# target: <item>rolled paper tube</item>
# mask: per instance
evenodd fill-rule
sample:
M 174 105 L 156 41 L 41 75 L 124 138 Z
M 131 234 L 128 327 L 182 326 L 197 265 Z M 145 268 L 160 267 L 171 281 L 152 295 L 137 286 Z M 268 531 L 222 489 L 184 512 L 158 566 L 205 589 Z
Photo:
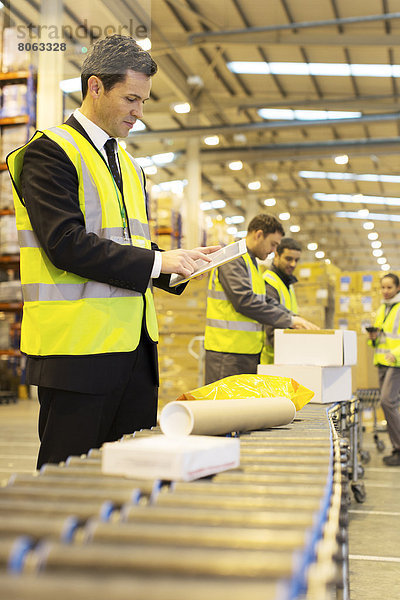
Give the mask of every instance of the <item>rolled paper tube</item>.
M 233 431 L 242 431 L 255 430 L 288 425 L 293 421 L 296 413 L 295 407 L 292 401 L 285 397 L 275 397 L 271 398 L 257 398 L 225 400 L 179 401 L 169 403 L 163 409 L 160 416 L 160 426 L 163 433 L 169 436 L 183 436 L 192 434 L 199 435 L 216 435 L 229 433 Z

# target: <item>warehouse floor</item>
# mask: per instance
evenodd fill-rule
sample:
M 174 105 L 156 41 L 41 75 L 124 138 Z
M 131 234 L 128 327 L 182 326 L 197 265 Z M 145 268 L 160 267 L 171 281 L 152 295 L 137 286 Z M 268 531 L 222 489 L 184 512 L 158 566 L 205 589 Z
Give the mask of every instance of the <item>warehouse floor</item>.
M 383 466 L 381 454 L 377 452 L 372 433 L 367 432 L 364 437 L 363 449 L 370 451 L 371 460 L 365 467 L 364 483 L 367 496 L 364 504 L 358 504 L 353 498 L 350 509 L 350 600 L 376 600 L 380 598 L 400 598 L 400 539 L 398 534 L 400 511 L 400 467 L 391 468 Z M 36 400 L 21 400 L 15 404 L 0 406 L 0 485 L 5 485 L 12 473 L 31 473 L 35 468 L 38 445 L 37 432 L 37 420 L 38 406 Z M 387 449 L 384 454 L 388 453 L 389 446 L 386 434 L 378 434 L 386 444 Z

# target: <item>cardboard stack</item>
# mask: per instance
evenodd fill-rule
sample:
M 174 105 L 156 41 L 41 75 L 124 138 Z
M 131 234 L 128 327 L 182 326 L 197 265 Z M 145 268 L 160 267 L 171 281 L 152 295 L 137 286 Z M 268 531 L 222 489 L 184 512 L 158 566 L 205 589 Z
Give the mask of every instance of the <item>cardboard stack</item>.
M 300 264 L 296 272 L 298 283 L 294 286 L 299 307 L 299 314 L 305 318 L 311 321 L 320 327 L 332 327 L 334 314 L 336 286 L 337 280 L 340 270 L 332 264 L 327 264 L 323 261 L 311 263 L 304 263 Z
M 335 304 L 335 327 L 341 329 L 352 329 L 360 333 L 365 333 L 365 327 L 372 325 L 374 321 L 376 312 L 382 300 L 380 281 L 384 274 L 380 271 L 373 271 L 369 272 L 342 272 L 338 279 L 336 303 Z
M 157 243 L 162 250 L 169 250 L 178 248 L 181 240 L 182 232 L 181 214 L 179 208 L 182 202 L 181 197 L 172 193 L 166 192 L 154 193 L 150 192 L 149 215 L 150 217 L 149 222 L 151 239 Z
M 258 374 L 290 377 L 306 387 L 314 391 L 315 395 L 311 402 L 316 403 L 330 403 L 348 400 L 352 398 L 352 366 L 357 364 L 357 334 L 353 331 L 327 330 L 314 331 L 294 330 L 290 329 L 284 330 L 275 330 L 274 365 L 258 365 Z
M 177 296 L 155 289 L 154 293 L 159 329 L 159 360 L 160 376 L 159 405 L 161 409 L 167 402 L 174 400 L 184 392 L 202 385 L 204 381 L 199 381 L 201 364 L 206 314 L 206 302 L 208 282 L 208 276 L 201 280 L 191 280 L 181 296 Z M 189 344 L 193 345 L 194 352 L 201 355 L 198 360 L 189 353 Z

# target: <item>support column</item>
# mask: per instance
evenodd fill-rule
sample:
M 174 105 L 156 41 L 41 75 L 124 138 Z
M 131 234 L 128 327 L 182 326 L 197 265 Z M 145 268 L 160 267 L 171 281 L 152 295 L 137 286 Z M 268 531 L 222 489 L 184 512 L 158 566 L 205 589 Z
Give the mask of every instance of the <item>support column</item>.
M 38 53 L 38 77 L 37 100 L 37 129 L 43 129 L 61 124 L 63 119 L 62 110 L 62 93 L 59 84 L 63 77 L 63 60 L 66 52 L 58 51 L 50 51 L 46 50 Z M 42 0 L 41 7 L 41 36 L 38 41 L 43 43 L 68 42 L 61 38 L 63 2 L 62 0 Z M 54 31 L 56 27 L 60 34 L 60 39 L 50 39 L 46 34 L 49 30 Z
M 186 167 L 186 177 L 188 182 L 185 193 L 185 218 L 184 222 L 185 226 L 185 247 L 189 249 L 200 245 L 200 228 L 201 222 L 199 205 L 201 197 L 201 167 L 199 154 L 200 150 L 200 142 L 198 137 L 188 138 L 186 149 L 187 166 Z
M 257 198 L 253 195 L 249 195 L 246 199 L 245 212 L 246 210 L 246 220 L 245 222 L 247 227 L 249 223 L 252 219 L 254 217 L 258 214 L 262 212 L 262 211 L 259 206 Z

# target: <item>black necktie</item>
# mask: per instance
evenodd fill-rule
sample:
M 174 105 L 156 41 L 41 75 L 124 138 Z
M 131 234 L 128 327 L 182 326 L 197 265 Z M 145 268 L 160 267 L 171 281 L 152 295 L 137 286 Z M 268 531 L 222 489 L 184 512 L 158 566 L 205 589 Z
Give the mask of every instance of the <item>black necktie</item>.
M 104 145 L 104 148 L 106 152 L 107 157 L 109 166 L 115 181 L 122 194 L 122 179 L 118 167 L 116 160 L 116 156 L 115 153 L 117 144 L 115 138 L 109 138 Z

